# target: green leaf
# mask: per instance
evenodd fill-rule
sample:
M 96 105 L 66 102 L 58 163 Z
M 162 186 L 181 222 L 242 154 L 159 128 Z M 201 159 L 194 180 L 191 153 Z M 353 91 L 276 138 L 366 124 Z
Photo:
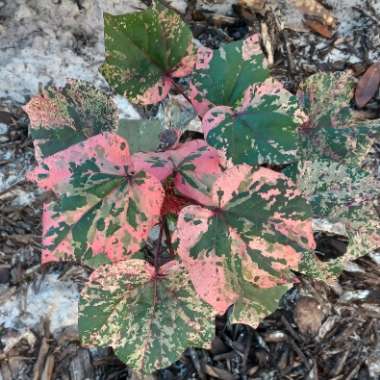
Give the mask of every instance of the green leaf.
M 260 47 L 259 38 L 259 34 L 255 34 L 242 41 L 237 41 L 221 45 L 219 49 L 215 50 L 203 48 L 198 51 L 198 57 L 196 65 L 196 70 L 192 78 L 192 83 L 197 89 L 196 97 L 205 99 L 215 106 L 220 105 L 236 107 L 241 105 L 245 94 L 249 87 L 262 83 L 269 77 L 269 71 L 266 67 L 265 58 Z
M 191 72 L 194 61 L 192 57 L 192 35 L 190 30 L 177 14 L 158 5 L 154 6 L 146 10 L 125 15 L 113 16 L 109 14 L 104 14 L 105 33 L 106 61 L 101 68 L 102 73 L 111 86 L 117 93 L 127 96 L 131 101 L 146 104 L 156 103 L 166 97 L 172 84 L 171 78 L 175 76 L 182 76 L 187 75 Z
M 159 269 L 159 274 L 155 274 L 154 268 L 142 260 L 132 259 L 99 268 L 93 272 L 81 296 L 79 311 L 79 330 L 83 343 L 101 346 L 112 346 L 117 356 L 128 365 L 141 373 L 151 373 L 160 368 L 166 367 L 178 360 L 183 351 L 189 346 L 207 347 L 214 335 L 214 315 L 212 308 L 198 298 L 191 283 L 187 272 L 176 262 L 170 262 Z
M 160 143 L 160 135 L 162 131 L 161 123 L 156 120 L 130 120 L 122 119 L 119 123 L 117 134 L 125 138 L 128 142 L 130 149 L 131 153 L 143 152 L 156 151 Z
M 36 158 L 40 161 L 42 159 L 98 134 L 102 132 L 114 130 L 117 125 L 118 119 L 116 107 L 111 98 L 111 97 L 100 91 L 90 84 L 86 82 L 71 80 L 64 88 L 60 89 L 53 87 L 49 87 L 40 95 L 34 96 L 27 104 L 24 108 L 31 122 L 31 127 L 30 131 L 34 142 Z
M 267 316 L 272 313 L 278 308 L 281 297 L 289 290 L 289 286 L 277 286 L 267 289 L 261 289 L 253 286 L 247 282 L 242 286 L 242 290 L 240 296 L 233 306 L 230 318 L 231 323 L 243 323 L 252 326 L 256 326 Z
M 235 113 L 232 109 L 224 107 L 216 107 L 207 112 L 203 120 L 203 127 L 206 134 L 206 139 L 207 143 L 224 153 L 225 157 L 235 165 L 245 163 L 252 165 L 259 165 L 264 164 L 279 165 L 291 163 L 297 160 L 298 139 L 297 128 L 297 124 L 292 116 L 295 107 L 290 106 L 289 114 L 278 112 L 278 96 L 274 94 L 263 96 L 262 103 L 249 107 L 240 113 Z M 291 98 L 290 103 L 296 100 Z

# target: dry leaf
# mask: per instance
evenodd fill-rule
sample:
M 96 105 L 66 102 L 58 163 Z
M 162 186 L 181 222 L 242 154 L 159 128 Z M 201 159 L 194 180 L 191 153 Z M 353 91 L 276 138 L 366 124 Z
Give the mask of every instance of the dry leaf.
M 358 107 L 361 108 L 365 106 L 374 96 L 379 88 L 380 80 L 380 61 L 371 65 L 360 79 L 355 92 L 355 100 Z
M 304 24 L 312 31 L 328 39 L 330 39 L 331 38 L 333 34 L 332 32 L 328 27 L 321 23 L 315 20 L 306 19 L 305 21 L 304 19 Z

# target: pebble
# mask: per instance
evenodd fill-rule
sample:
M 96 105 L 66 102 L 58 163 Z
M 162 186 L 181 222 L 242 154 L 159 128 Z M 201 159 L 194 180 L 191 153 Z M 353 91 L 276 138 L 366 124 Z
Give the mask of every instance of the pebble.
M 8 125 L 4 123 L 0 123 L 0 135 L 6 135 L 4 134 L 8 133 L 9 129 L 9 126 Z M 0 3 L 0 8 L 1 6 L 1 1 Z

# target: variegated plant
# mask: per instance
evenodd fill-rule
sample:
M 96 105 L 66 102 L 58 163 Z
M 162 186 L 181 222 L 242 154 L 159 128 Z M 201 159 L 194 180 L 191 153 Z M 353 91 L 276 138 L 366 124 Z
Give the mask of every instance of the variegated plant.
M 345 255 L 325 263 L 319 263 L 319 276 L 325 279 L 336 278 L 347 262 L 380 247 L 380 217 L 375 207 L 380 195 L 380 184 L 371 162 L 370 153 L 374 143 L 380 136 L 380 120 L 361 121 L 351 104 L 355 87 L 355 80 L 350 71 L 331 73 L 318 73 L 308 78 L 300 87 L 299 96 L 300 103 L 309 118 L 300 131 L 300 163 L 286 169 L 286 173 L 296 180 L 302 193 L 311 204 L 317 231 L 323 220 L 333 226 L 347 236 L 349 244 Z
M 296 99 L 270 76 L 256 35 L 222 46 L 218 50 L 200 49 L 195 53 L 190 30 L 175 13 L 154 2 L 153 7 L 141 12 L 120 16 L 105 15 L 106 60 L 101 71 L 113 89 L 134 102 L 150 104 L 164 99 L 172 87 L 183 92 L 202 120 L 204 138 L 186 138 L 185 127 L 172 126 L 168 135 L 157 120 L 118 120 L 112 99 L 88 84 L 73 81 L 62 89 L 48 88 L 24 107 L 30 118 L 38 165 L 28 177 L 53 195 L 43 210 L 43 263 L 64 260 L 84 264 L 94 269 L 81 295 L 79 329 L 84 343 L 112 347 L 120 358 L 140 373 L 150 373 L 177 360 L 187 346 L 208 347 L 213 337 L 214 315 L 229 312 L 230 321 L 254 325 L 275 309 L 281 296 L 293 281 L 292 270 L 297 269 L 305 253 L 315 249 L 311 220 L 311 209 L 292 180 L 271 168 L 295 162 L 298 158 L 298 126 L 306 117 L 297 107 Z M 176 78 L 192 72 L 191 81 L 176 83 Z

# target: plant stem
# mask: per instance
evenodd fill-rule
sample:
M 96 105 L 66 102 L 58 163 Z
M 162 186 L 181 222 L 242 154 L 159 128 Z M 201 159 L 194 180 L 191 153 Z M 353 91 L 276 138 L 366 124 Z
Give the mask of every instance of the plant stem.
M 178 92 L 185 98 L 192 107 L 195 110 L 192 102 L 188 96 L 187 95 L 185 90 L 181 85 L 177 83 L 169 76 L 168 78 L 169 78 L 173 86 L 177 91 Z M 200 120 L 201 121 L 202 121 L 202 117 L 195 111 L 197 115 Z
M 159 259 L 161 251 L 162 240 L 164 228 L 164 222 L 161 218 L 160 222 L 160 226 L 159 235 L 157 243 L 157 246 L 154 252 L 154 262 L 155 274 L 158 275 L 159 267 Z
M 165 216 L 163 222 L 166 239 L 166 243 L 168 247 L 170 254 L 173 258 L 175 257 L 175 253 L 172 244 L 170 230 L 167 222 L 167 218 Z

